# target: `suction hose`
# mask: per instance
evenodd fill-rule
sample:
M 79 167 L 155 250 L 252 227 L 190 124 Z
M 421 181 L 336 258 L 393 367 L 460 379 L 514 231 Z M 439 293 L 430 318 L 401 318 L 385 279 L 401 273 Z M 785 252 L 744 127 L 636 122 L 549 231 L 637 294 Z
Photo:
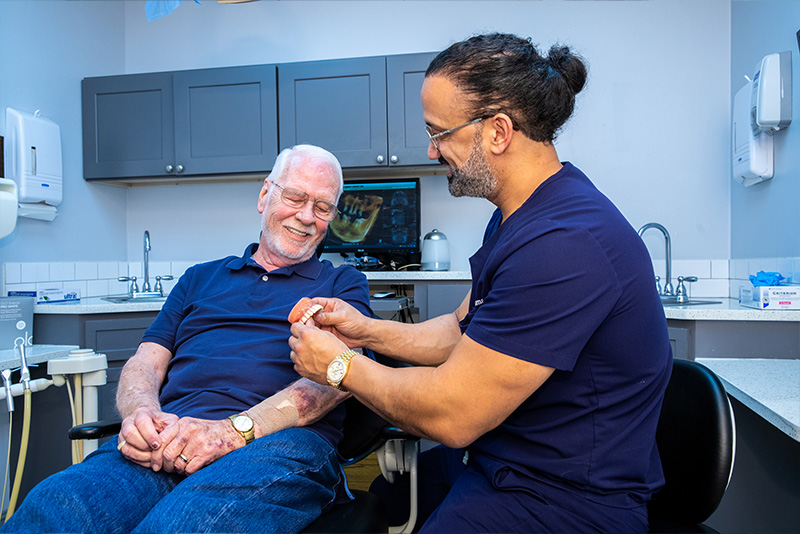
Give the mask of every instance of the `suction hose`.
M 24 394 L 24 413 L 21 442 L 14 483 L 5 520 L 7 521 L 15 511 L 16 504 L 19 494 L 24 467 L 27 453 L 30 431 L 31 409 L 31 401 L 32 393 L 30 389 L 25 389 Z

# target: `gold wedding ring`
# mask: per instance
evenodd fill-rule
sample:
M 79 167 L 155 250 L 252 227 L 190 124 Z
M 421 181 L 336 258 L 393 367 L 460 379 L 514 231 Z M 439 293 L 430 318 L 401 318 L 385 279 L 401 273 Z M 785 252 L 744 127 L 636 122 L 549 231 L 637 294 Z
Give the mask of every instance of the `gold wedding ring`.
M 179 458 L 183 460 L 184 462 L 188 464 L 189 460 L 181 453 L 180 455 L 179 453 Z
M 127 442 L 123 439 L 118 445 L 117 447 L 118 451 L 122 451 L 121 450 Z

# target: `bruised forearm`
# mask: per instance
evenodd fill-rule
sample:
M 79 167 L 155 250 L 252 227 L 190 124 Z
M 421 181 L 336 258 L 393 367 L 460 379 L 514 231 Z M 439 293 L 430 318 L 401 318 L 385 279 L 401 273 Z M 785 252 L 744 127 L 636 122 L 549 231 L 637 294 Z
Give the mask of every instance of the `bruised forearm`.
M 306 426 L 318 421 L 350 395 L 327 385 L 321 385 L 303 378 L 246 411 L 247 415 L 256 423 L 256 438 L 288 428 Z

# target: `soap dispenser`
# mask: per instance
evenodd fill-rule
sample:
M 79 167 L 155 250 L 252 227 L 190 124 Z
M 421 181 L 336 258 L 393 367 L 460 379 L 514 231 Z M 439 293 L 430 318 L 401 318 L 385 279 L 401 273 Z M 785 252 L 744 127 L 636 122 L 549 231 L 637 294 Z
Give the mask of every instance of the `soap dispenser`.
M 421 260 L 421 269 L 424 271 L 449 271 L 450 265 L 449 246 L 445 234 L 434 228 L 432 231 L 425 235 L 422 245 Z

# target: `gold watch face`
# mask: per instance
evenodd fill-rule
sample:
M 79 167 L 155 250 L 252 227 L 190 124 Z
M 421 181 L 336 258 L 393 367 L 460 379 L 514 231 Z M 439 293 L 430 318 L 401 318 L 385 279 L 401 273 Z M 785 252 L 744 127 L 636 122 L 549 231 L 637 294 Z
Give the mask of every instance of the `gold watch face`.
M 254 424 L 252 420 L 248 416 L 240 415 L 233 418 L 232 421 L 234 428 L 239 431 L 244 433 L 248 432 L 253 429 Z
M 332 384 L 339 384 L 344 377 L 347 369 L 347 365 L 344 362 L 337 358 L 332 361 L 329 365 L 327 371 L 327 380 Z

